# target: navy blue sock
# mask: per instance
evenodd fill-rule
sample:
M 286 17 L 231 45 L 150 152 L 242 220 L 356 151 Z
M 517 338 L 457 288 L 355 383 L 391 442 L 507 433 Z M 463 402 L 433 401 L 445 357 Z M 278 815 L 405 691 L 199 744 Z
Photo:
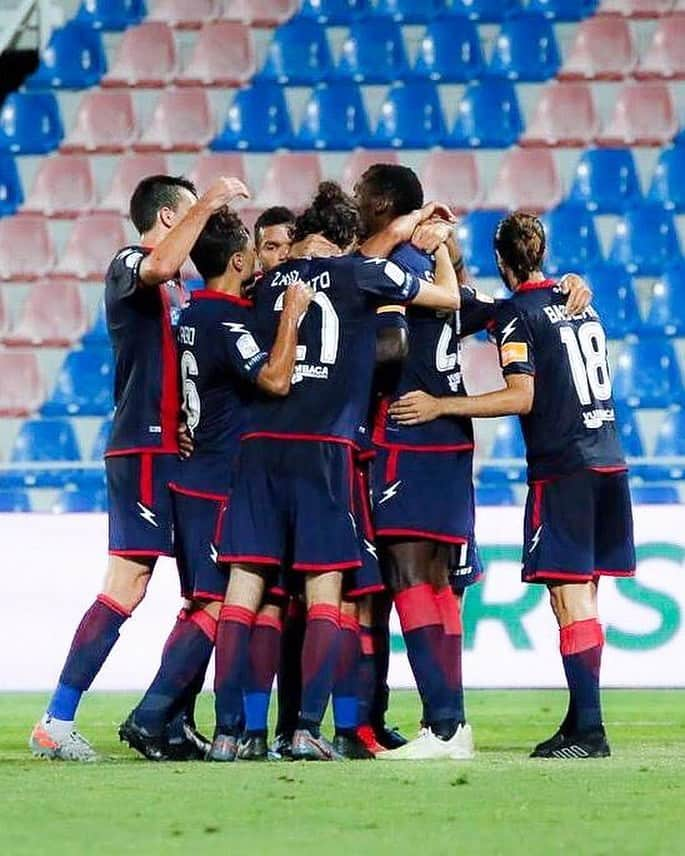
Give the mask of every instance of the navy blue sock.
M 291 600 L 282 633 L 280 662 L 277 683 L 278 707 L 278 716 L 275 733 L 291 737 L 297 726 L 302 692 L 302 652 L 306 627 L 306 613 L 304 604 L 297 600 Z
M 249 670 L 244 698 L 245 718 L 245 729 L 249 735 L 267 735 L 268 715 L 271 692 L 280 657 L 280 648 L 282 624 L 278 618 L 265 614 L 258 614 L 251 636 L 249 650 Z
M 246 687 L 249 664 L 249 644 L 255 613 L 244 607 L 233 605 L 225 605 L 221 611 L 217 631 L 216 644 L 215 693 L 216 733 L 236 736 L 240 733 L 243 719 L 243 693 Z
M 602 728 L 602 717 L 600 693 L 600 671 L 604 637 L 601 626 L 595 618 L 573 623 L 560 629 L 560 646 L 562 659 L 570 694 L 570 703 L 569 708 L 575 715 L 574 731 L 583 732 Z
M 358 702 L 358 679 L 360 656 L 360 629 L 358 620 L 353 616 L 341 612 L 340 619 L 340 630 L 338 660 L 332 694 L 333 719 L 337 733 L 354 731 L 359 723 Z
M 336 605 L 319 603 L 310 607 L 307 616 L 307 624 L 302 654 L 302 674 L 303 684 L 301 708 L 298 727 L 309 729 L 316 737 L 332 690 L 338 655 L 340 628 L 340 612 Z
M 374 636 L 372 628 L 361 625 L 360 630 L 360 653 L 358 671 L 358 686 L 357 690 L 358 706 L 358 725 L 369 725 L 371 721 L 371 715 L 376 689 L 376 663 L 374 653 Z

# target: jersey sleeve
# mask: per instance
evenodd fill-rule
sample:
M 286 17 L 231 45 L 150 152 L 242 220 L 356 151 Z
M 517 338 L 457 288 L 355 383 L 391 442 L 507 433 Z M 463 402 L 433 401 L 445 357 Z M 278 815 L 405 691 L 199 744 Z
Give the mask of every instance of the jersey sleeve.
M 535 375 L 535 368 L 533 342 L 528 323 L 521 315 L 511 300 L 502 300 L 499 305 L 494 319 L 493 332 L 498 349 L 501 368 L 504 376 L 515 374 Z
M 371 258 L 355 257 L 351 259 L 352 269 L 357 287 L 364 291 L 374 295 L 384 301 L 404 304 L 414 299 L 420 289 L 420 279 L 413 274 L 404 270 L 395 262 L 382 258 Z
M 406 318 L 406 310 L 404 306 L 399 304 L 381 304 L 376 311 L 376 333 L 388 329 L 408 329 Z
M 134 294 L 140 283 L 139 276 L 140 266 L 147 253 L 142 247 L 127 247 L 119 252 L 110 264 L 106 277 L 106 286 L 111 295 L 118 299 L 124 299 Z
M 479 291 L 471 285 L 462 285 L 460 289 L 461 293 L 460 319 L 461 323 L 461 335 L 465 337 L 489 328 L 493 323 L 500 304 L 504 302 Z
M 249 325 L 240 321 L 222 321 L 216 333 L 217 339 L 221 344 L 221 350 L 224 363 L 227 369 L 240 378 L 250 383 L 255 383 L 260 370 L 268 360 L 269 355 L 260 345 Z

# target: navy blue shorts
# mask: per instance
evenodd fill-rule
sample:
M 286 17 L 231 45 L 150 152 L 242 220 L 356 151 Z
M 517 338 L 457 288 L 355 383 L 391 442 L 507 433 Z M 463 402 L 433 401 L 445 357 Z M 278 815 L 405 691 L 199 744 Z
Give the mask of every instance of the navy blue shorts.
M 453 546 L 449 566 L 449 581 L 454 594 L 461 595 L 471 585 L 479 581 L 483 575 L 483 568 L 475 538 L 475 534 L 472 530 L 466 543 Z
M 122 455 L 109 455 L 105 460 L 108 496 L 109 528 L 109 554 L 128 557 L 138 557 L 173 556 L 173 515 L 169 484 L 176 478 L 180 459 L 174 454 L 137 453 Z
M 382 591 L 385 587 L 382 578 L 375 541 L 375 533 L 373 528 L 369 480 L 370 463 L 368 459 L 355 459 L 354 471 L 353 512 L 362 565 L 346 574 L 344 581 L 344 597 L 354 599 Z
M 585 470 L 555 480 L 534 482 L 529 487 L 525 513 L 522 579 L 527 582 L 551 583 L 556 582 L 581 583 L 603 575 L 624 577 L 634 575 L 636 562 L 634 545 L 632 509 L 627 473 L 623 471 L 611 473 Z
M 342 571 L 361 567 L 359 544 L 352 512 L 352 500 L 354 476 L 351 445 L 336 442 L 254 437 L 242 441 L 231 499 L 231 510 L 224 522 L 219 550 L 221 561 L 287 567 L 297 571 L 320 573 L 337 570 Z

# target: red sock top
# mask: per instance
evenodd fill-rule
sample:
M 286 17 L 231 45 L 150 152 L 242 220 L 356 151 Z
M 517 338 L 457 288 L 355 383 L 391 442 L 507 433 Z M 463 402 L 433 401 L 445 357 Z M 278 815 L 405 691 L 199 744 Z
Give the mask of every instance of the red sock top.
M 597 619 L 592 618 L 572 623 L 560 629 L 560 649 L 562 656 L 576 654 L 604 644 L 604 634 L 602 628 Z
M 132 612 L 111 597 L 103 593 L 102 593 L 97 596 L 96 600 L 114 612 L 126 618 L 130 618 Z
M 340 627 L 340 611 L 339 607 L 332 604 L 322 603 L 312 604 L 307 613 L 307 620 L 327 620 Z
M 255 612 L 245 607 L 237 605 L 224 605 L 221 610 L 219 620 L 222 621 L 231 621 L 244 624 L 251 627 L 255 620 Z
M 435 597 L 441 616 L 444 629 L 446 634 L 451 635 L 461 636 L 463 631 L 462 626 L 461 611 L 456 598 L 452 590 L 448 585 L 436 591 Z
M 403 631 L 408 632 L 423 627 L 434 625 L 442 625 L 442 619 L 433 587 L 429 584 L 421 584 L 406 589 L 396 594 L 394 600 Z
M 273 615 L 265 613 L 259 613 L 256 618 L 255 623 L 255 627 L 259 626 L 264 627 L 270 627 L 279 632 L 279 634 L 282 630 L 282 621 L 277 617 Z
M 340 625 L 342 629 L 351 631 L 358 634 L 360 631 L 360 627 L 359 622 L 356 616 L 341 612 L 340 617 Z
M 217 627 L 218 621 L 209 613 L 203 609 L 196 609 L 190 614 L 188 619 L 192 622 L 207 636 L 210 641 L 214 642 L 216 638 Z

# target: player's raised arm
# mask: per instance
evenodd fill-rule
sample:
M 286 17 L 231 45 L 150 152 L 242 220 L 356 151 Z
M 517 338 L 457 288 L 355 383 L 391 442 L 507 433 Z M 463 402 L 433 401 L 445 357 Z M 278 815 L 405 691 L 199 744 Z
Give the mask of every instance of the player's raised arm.
M 447 206 L 436 202 L 431 202 L 421 208 L 396 218 L 390 222 L 387 226 L 365 241 L 358 249 L 361 254 L 368 257 L 388 257 L 399 244 L 410 240 L 418 227 L 435 217 L 441 221 L 450 224 L 454 222 L 454 218 Z
M 434 309 L 450 311 L 460 309 L 460 290 L 456 272 L 453 266 L 448 249 L 444 243 L 435 252 L 435 280 L 431 283 L 420 280 L 420 285 L 416 294 L 410 302 L 416 305 Z

